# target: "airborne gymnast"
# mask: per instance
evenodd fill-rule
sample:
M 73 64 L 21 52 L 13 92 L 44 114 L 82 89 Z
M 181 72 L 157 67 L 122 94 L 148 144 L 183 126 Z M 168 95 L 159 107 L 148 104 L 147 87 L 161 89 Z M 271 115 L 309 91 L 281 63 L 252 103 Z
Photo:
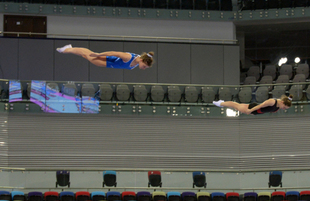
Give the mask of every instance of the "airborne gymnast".
M 244 104 L 231 101 L 225 101 L 221 100 L 217 101 L 213 101 L 213 104 L 219 107 L 227 107 L 235 109 L 245 114 L 254 114 L 252 115 L 262 114 L 270 112 L 276 112 L 280 109 L 285 110 L 291 107 L 292 103 L 292 99 L 293 97 L 292 95 L 286 96 L 287 95 L 282 95 L 280 99 L 269 99 L 260 104 L 254 103 L 248 104 Z
M 153 60 L 154 52 L 143 53 L 142 55 L 138 55 L 133 53 L 125 52 L 109 51 L 100 53 L 96 53 L 86 48 L 74 47 L 70 44 L 60 48 L 55 49 L 60 53 L 69 54 L 74 54 L 82 57 L 86 59 L 93 64 L 100 67 L 112 68 L 121 69 L 127 69 L 131 70 L 139 66 L 139 70 L 140 69 L 144 70 L 151 67 L 153 63 Z

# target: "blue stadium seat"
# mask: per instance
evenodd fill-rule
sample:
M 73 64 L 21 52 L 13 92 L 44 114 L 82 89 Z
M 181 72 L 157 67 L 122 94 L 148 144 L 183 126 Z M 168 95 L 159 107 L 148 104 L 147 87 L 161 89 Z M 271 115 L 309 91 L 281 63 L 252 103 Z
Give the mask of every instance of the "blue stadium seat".
M 103 174 L 103 182 L 102 186 L 104 187 L 105 185 L 108 186 L 112 186 L 116 187 L 117 186 L 116 177 L 116 171 L 104 171 Z
M 60 191 L 59 198 L 60 196 L 60 201 L 74 201 L 74 193 L 70 191 L 62 191 L 61 193 Z
M 11 194 L 11 200 L 13 201 L 17 200 L 26 201 L 26 198 L 24 192 L 20 191 L 12 191 Z
M 286 200 L 291 201 L 298 201 L 299 199 L 299 192 L 297 191 L 287 191 L 286 194 Z
M 225 194 L 221 192 L 213 192 L 211 195 L 212 201 L 225 201 L 226 199 L 225 198 Z
M 113 191 L 109 191 L 108 193 L 107 191 L 106 198 L 107 196 L 107 201 L 112 201 L 121 200 L 121 193 L 119 192 Z
M 95 191 L 91 193 L 91 200 L 94 201 L 106 200 L 106 196 L 105 192 L 99 191 Z
M 282 186 L 282 181 L 281 183 L 282 177 L 282 172 L 280 171 L 271 171 L 269 174 L 269 181 L 268 186 L 271 187 L 271 186 L 276 187 L 280 185 L 281 188 Z
M 5 200 L 10 201 L 11 197 L 11 195 L 9 191 L 0 191 L 0 200 Z
M 177 192 L 168 192 L 167 195 L 167 201 L 181 201 L 181 193 Z
M 206 188 L 207 184 L 206 181 L 205 172 L 197 171 L 196 171 L 192 173 L 193 179 L 193 189 L 196 185 L 198 187 L 202 187 Z

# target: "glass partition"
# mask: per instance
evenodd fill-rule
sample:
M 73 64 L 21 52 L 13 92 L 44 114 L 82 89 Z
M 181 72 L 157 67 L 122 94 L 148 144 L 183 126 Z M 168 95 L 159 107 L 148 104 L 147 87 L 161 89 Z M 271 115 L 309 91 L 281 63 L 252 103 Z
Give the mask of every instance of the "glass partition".
M 154 115 L 189 116 L 233 116 L 231 117 L 246 116 L 232 109 L 215 107 L 212 102 L 217 100 L 232 101 L 249 104 L 254 102 L 260 103 L 269 98 L 279 98 L 283 95 L 293 94 L 293 105 L 290 109 L 277 112 L 277 115 L 288 114 L 305 114 L 309 109 L 310 87 L 308 90 L 308 82 L 272 84 L 246 85 L 237 85 L 233 86 L 227 85 L 169 84 L 147 83 L 106 83 L 84 82 L 76 82 L 70 81 L 66 82 L 46 81 L 30 80 L 32 81 L 8 80 L 1 80 L 1 104 L 4 104 L 3 111 L 10 112 L 60 113 L 82 113 L 105 114 L 131 114 Z

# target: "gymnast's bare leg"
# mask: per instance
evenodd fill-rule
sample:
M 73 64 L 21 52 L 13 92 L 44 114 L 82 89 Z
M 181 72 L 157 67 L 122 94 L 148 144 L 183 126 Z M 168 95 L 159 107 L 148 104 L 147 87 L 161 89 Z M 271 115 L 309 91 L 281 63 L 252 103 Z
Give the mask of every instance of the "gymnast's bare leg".
M 57 51 L 61 53 L 70 54 L 74 54 L 82 57 L 86 59 L 93 64 L 100 67 L 106 67 L 106 58 L 105 56 L 99 57 L 91 57 L 90 54 L 94 53 L 94 52 L 86 48 L 81 48 L 73 47 L 70 45 L 66 45 L 66 46 L 59 48 L 57 48 Z
M 246 114 L 248 113 L 248 106 L 250 105 L 246 104 L 240 104 L 236 102 L 230 101 L 226 101 L 220 100 L 218 101 L 213 101 L 213 104 L 219 107 L 225 107 L 232 108 Z

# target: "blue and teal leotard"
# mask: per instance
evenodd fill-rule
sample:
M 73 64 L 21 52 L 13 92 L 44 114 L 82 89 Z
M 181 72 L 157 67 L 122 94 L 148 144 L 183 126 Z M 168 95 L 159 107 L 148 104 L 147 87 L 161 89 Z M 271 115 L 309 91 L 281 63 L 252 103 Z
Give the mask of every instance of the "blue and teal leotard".
M 139 56 L 139 55 L 132 53 L 130 53 L 132 57 L 131 58 L 128 62 L 124 62 L 121 58 L 114 56 L 106 56 L 107 68 L 125 69 L 127 69 L 131 70 L 138 66 L 138 64 L 134 66 L 131 67 L 130 65 L 134 59 L 138 56 Z

